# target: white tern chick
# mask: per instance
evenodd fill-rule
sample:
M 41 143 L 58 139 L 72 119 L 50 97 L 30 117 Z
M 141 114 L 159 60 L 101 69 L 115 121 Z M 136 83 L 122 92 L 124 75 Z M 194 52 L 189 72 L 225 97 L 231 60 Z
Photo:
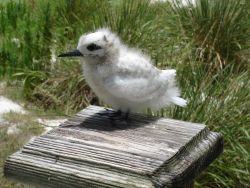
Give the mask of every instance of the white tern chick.
M 175 82 L 176 71 L 174 69 L 166 70 L 161 70 L 152 65 L 151 59 L 140 51 L 136 49 L 129 48 L 121 42 L 117 35 L 112 32 L 108 29 L 100 29 L 93 33 L 85 34 L 81 36 L 76 50 L 59 55 L 59 57 L 80 56 L 83 62 L 83 68 L 86 81 L 95 93 L 101 100 L 110 105 L 119 112 L 124 112 L 128 114 L 128 112 L 140 112 L 148 108 L 153 110 L 157 110 L 172 103 L 181 106 L 185 106 L 187 101 L 180 97 L 180 92 Z

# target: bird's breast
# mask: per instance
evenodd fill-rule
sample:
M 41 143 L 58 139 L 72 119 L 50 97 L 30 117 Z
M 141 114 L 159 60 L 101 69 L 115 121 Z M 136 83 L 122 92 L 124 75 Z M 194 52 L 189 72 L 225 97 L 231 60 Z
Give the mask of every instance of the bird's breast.
M 88 64 L 87 63 L 83 65 L 83 67 L 85 79 L 89 85 L 94 91 L 97 94 L 105 91 L 106 90 L 105 85 L 105 81 L 111 74 L 112 76 L 111 69 L 107 66 L 100 65 Z

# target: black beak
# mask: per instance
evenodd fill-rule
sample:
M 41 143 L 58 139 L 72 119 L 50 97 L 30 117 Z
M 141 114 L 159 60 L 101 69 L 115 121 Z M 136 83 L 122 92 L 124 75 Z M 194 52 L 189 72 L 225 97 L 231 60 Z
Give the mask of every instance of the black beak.
M 83 55 L 80 51 L 76 49 L 77 50 L 75 50 L 61 54 L 57 57 L 74 57 L 83 56 Z

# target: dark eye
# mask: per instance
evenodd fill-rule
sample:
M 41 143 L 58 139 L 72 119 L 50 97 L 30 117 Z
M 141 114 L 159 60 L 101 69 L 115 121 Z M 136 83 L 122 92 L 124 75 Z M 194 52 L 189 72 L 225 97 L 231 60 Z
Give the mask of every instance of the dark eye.
M 101 49 L 101 47 L 93 43 L 89 45 L 88 44 L 87 48 L 89 51 L 93 51 L 96 50 Z

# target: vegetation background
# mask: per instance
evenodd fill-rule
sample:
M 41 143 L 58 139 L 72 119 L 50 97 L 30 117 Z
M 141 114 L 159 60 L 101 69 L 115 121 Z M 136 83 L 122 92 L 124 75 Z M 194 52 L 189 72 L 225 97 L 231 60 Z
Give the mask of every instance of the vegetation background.
M 186 109 L 175 106 L 160 110 L 156 115 L 206 124 L 212 130 L 223 134 L 225 141 L 224 153 L 203 173 L 199 176 L 195 184 L 196 187 L 250 187 L 250 96 L 249 61 L 250 53 L 249 49 L 250 41 L 250 0 L 202 0 L 188 1 L 184 4 L 177 0 L 170 2 L 139 0 L 58 0 L 53 1 L 45 0 L 1 0 L 0 5 L 0 78 L 8 82 L 8 87 L 13 89 L 6 92 L 8 96 L 36 106 L 44 110 L 44 114 L 53 112 L 59 114 L 71 115 L 88 105 L 95 96 L 85 82 L 78 59 L 66 60 L 56 58 L 59 53 L 75 48 L 81 34 L 92 31 L 101 27 L 108 27 L 117 33 L 128 46 L 139 48 L 152 57 L 156 66 L 160 68 L 173 68 L 177 70 L 178 76 L 178 83 L 182 91 L 182 96 L 189 101 Z M 19 139 L 8 138 L 0 124 L 0 146 L 6 149 L 1 149 L 0 162 L 1 166 L 8 155 L 19 148 L 23 143 Z M 23 187 L 23 185 L 9 181 L 0 176 L 0 187 Z M 34 134 L 40 133 L 34 130 Z

